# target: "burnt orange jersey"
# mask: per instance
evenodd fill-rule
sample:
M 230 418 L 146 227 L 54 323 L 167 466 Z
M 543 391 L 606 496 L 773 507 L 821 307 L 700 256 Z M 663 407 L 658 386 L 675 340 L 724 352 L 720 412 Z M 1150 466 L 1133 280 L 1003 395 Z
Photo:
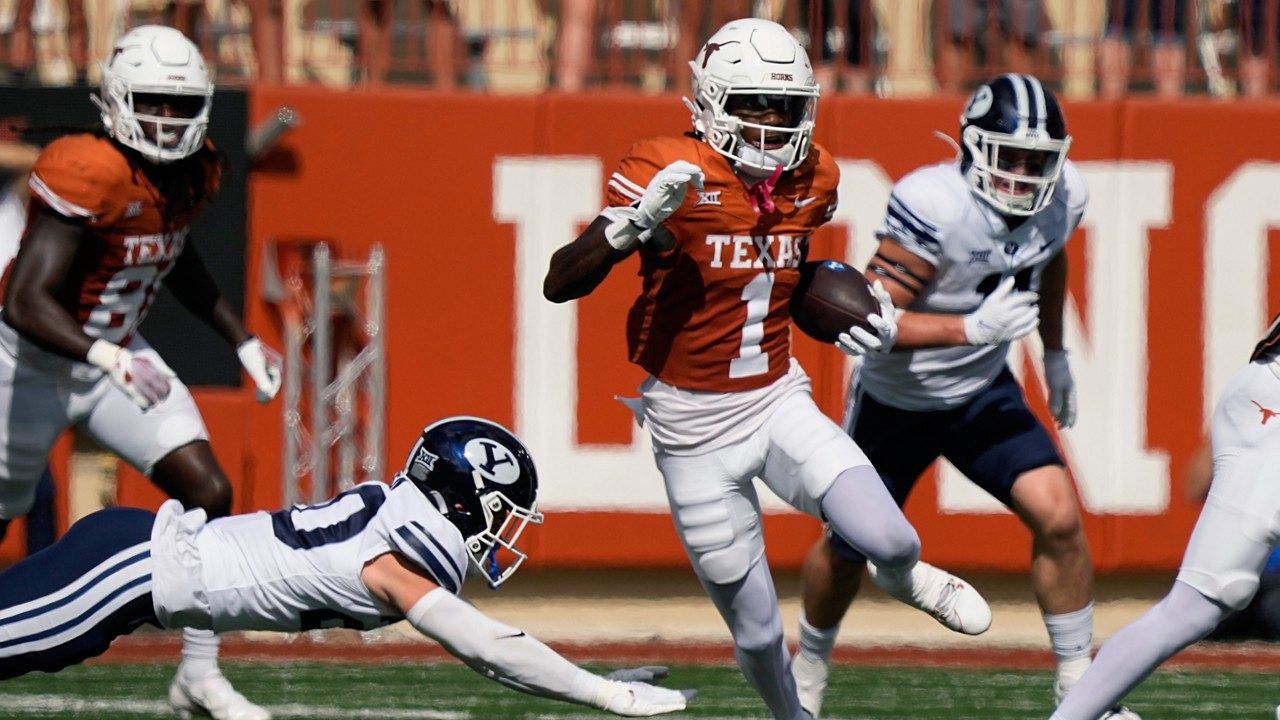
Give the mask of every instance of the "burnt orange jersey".
M 809 236 L 829 219 L 835 208 L 839 170 L 824 148 L 813 144 L 805 163 L 780 177 L 773 191 L 774 211 L 763 215 L 754 210 L 748 196 L 749 187 L 733 170 L 728 160 L 698 138 L 687 136 L 649 139 L 634 145 L 607 182 L 608 204 L 618 206 L 634 203 L 657 172 L 678 159 L 690 162 L 704 170 L 704 189 L 690 187 L 682 205 L 664 224 L 676 241 L 670 249 L 660 250 L 648 242 L 640 247 L 642 291 L 628 315 L 629 358 L 665 383 L 685 389 L 720 392 L 748 390 L 768 386 L 788 371 L 790 356 L 789 298 L 798 280 L 798 267 L 806 252 Z
M 84 225 L 86 232 L 57 295 L 61 304 L 79 322 L 87 335 L 120 344 L 126 344 L 141 322 L 161 282 L 184 247 L 191 222 L 201 207 L 165 208 L 168 201 L 145 174 L 131 165 L 121 150 L 108 139 L 88 133 L 61 137 L 43 149 L 29 177 L 31 212 L 40 206 Z M 211 197 L 219 180 L 219 166 L 210 158 L 204 168 Z M 21 242 L 32 242 L 28 235 Z M 3 279 L 7 285 L 8 268 Z

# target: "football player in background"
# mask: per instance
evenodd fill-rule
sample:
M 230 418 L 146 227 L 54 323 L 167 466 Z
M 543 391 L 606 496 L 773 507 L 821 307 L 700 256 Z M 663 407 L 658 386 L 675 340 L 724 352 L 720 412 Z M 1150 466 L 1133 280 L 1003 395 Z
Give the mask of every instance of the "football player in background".
M 28 175 L 39 155 L 39 148 L 22 142 L 0 141 L 0 266 L 7 265 L 17 253 L 19 242 L 25 228 Z M 55 490 L 52 476 L 47 465 L 34 489 L 32 506 L 26 514 L 26 553 L 30 555 L 50 545 L 56 539 Z M 0 520 L 0 540 L 4 540 L 7 523 Z
M 894 185 L 867 277 L 883 282 L 900 313 L 898 338 L 892 352 L 869 352 L 851 382 L 845 427 L 877 468 L 898 505 L 904 504 L 919 477 L 940 455 L 1015 513 L 1032 534 L 1031 582 L 1058 662 L 1055 697 L 1063 697 L 1089 665 L 1092 639 L 1092 566 L 1075 491 L 1051 436 L 1030 411 L 1005 361 L 1010 343 L 1039 328 L 1051 410 L 1060 428 L 1075 423 L 1076 395 L 1063 341 L 1062 320 L 1068 268 L 1063 248 L 1082 218 L 1088 198 L 1083 178 L 1066 156 L 1071 142 L 1061 108 L 1051 92 L 1032 76 L 1009 74 L 991 80 L 975 90 L 960 118 L 960 160 L 921 167 Z M 793 666 L 804 702 L 815 713 L 822 701 L 832 647 L 841 621 L 860 586 L 864 555 L 833 531 L 817 542 L 805 561 L 800 647 Z
M 221 162 L 205 135 L 214 88 L 196 46 L 175 29 L 143 25 L 120 37 L 103 69 L 100 105 L 105 132 L 61 136 L 42 151 L 31 173 L 27 227 L 16 256 L 3 274 L 3 319 L 0 328 L 0 525 L 28 511 L 51 445 L 64 430 L 73 425 L 151 478 L 168 495 L 215 518 L 230 513 L 232 488 L 213 456 L 202 420 L 189 391 L 136 332 L 162 281 L 181 303 L 233 345 L 264 402 L 274 395 L 280 384 L 279 360 L 243 327 L 188 240 L 189 224 L 217 190 Z M 220 720 L 262 720 L 270 716 L 235 691 L 217 668 L 218 638 L 209 630 L 191 630 L 184 634 L 183 656 L 169 699 L 179 713 L 207 713 Z
M 602 677 L 579 668 L 524 632 L 492 620 L 458 596 L 470 566 L 496 587 L 510 578 L 526 556 L 515 545 L 526 524 L 543 521 L 536 509 L 537 481 L 535 466 L 524 445 L 507 430 L 483 419 L 456 417 L 427 426 L 393 483 L 365 482 L 323 504 L 207 520 L 203 509 L 185 510 L 178 500 L 167 501 L 156 514 L 138 509 L 113 508 L 90 515 L 72 527 L 60 543 L 0 574 L 0 680 L 36 670 L 55 671 L 102 653 L 114 638 L 143 626 L 295 632 L 333 626 L 369 630 L 404 619 L 484 676 L 525 693 L 594 707 L 623 716 L 650 716 L 683 710 L 694 692 L 659 688 L 651 683 L 667 675 L 662 666 L 624 670 Z M 45 629 L 66 619 L 63 598 L 72 586 L 85 588 L 81 598 L 102 598 L 102 611 L 81 617 L 50 638 Z M 72 605 L 78 612 L 90 599 Z
M 696 132 L 682 137 L 660 137 L 635 143 L 607 184 L 608 207 L 577 239 L 554 253 L 543 289 L 548 300 L 562 302 L 588 295 L 617 263 L 638 252 L 643 286 L 626 322 L 630 359 L 650 373 L 633 408 L 650 434 L 678 534 L 703 586 L 731 630 L 739 667 L 777 720 L 806 719 L 791 675 L 774 585 L 765 559 L 759 505 L 752 481 L 757 476 L 791 506 L 822 519 L 879 567 L 878 580 L 894 596 L 926 611 L 954 630 L 979 634 L 990 624 L 990 610 L 977 592 L 956 577 L 919 561 L 920 542 L 861 449 L 813 403 L 808 377 L 791 356 L 788 305 L 811 234 L 830 219 L 837 202 L 838 167 L 827 150 L 811 142 L 819 90 L 804 50 L 783 27 L 765 20 L 748 19 L 729 22 L 709 39 L 692 62 L 693 100 L 686 99 Z M 896 330 L 887 294 L 879 288 L 880 314 L 869 317 L 876 334 L 854 327 L 837 342 L 848 353 L 892 346 Z
M 1206 636 L 1233 612 L 1245 608 L 1259 588 L 1260 576 L 1273 550 L 1280 544 L 1280 424 L 1268 422 L 1280 407 L 1280 316 L 1276 317 L 1251 355 L 1249 363 L 1229 380 L 1215 408 L 1211 431 L 1213 477 L 1204 506 L 1190 538 L 1179 572 L 1169 593 L 1149 611 L 1104 642 L 1094 662 L 1053 714 L 1053 720 L 1094 720 L 1146 678 L 1159 665 L 1185 647 Z

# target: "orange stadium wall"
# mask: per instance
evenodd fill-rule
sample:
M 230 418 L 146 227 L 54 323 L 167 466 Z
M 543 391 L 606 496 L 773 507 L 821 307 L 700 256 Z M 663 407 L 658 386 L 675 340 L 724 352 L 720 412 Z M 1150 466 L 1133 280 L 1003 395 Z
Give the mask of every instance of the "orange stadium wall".
M 278 346 L 278 318 L 258 295 L 260 250 L 268 239 L 327 238 L 343 257 L 362 257 L 374 242 L 385 245 L 388 262 L 388 459 L 393 467 L 426 421 L 453 413 L 481 414 L 507 424 L 526 439 L 539 463 L 547 522 L 531 539 L 532 566 L 679 566 L 686 562 L 665 511 L 660 478 L 630 414 L 614 397 L 633 394 L 643 374 L 625 361 L 624 313 L 638 286 L 634 260 L 620 266 L 592 297 L 560 307 L 541 299 L 539 284 L 551 251 L 574 236 L 601 208 L 603 180 L 632 142 L 648 135 L 684 132 L 688 117 L 674 96 L 554 95 L 527 98 L 397 91 L 341 93 L 305 88 L 255 88 L 250 99 L 255 121 L 284 103 L 297 109 L 304 122 L 251 178 L 246 316 L 249 324 Z M 1073 159 L 1082 165 L 1092 197 L 1085 223 L 1068 247 L 1072 271 L 1066 335 L 1080 392 L 1080 423 L 1059 437 L 1087 509 L 1087 531 L 1100 569 L 1175 569 L 1198 508 L 1183 496 L 1183 473 L 1202 438 L 1214 395 L 1242 362 L 1280 300 L 1280 285 L 1266 282 L 1280 209 L 1280 104 L 1128 101 L 1069 105 Z M 892 182 L 920 164 L 944 160 L 952 151 L 931 132 L 954 132 L 961 100 L 897 101 L 841 98 L 822 101 L 817 136 L 842 165 L 841 205 L 834 222 L 816 237 L 813 255 L 866 262 Z M 931 561 L 959 569 L 1024 570 L 1030 543 L 1017 521 L 946 468 L 920 484 L 907 508 Z M 219 457 L 237 484 L 237 510 L 280 505 L 280 406 L 258 407 L 244 391 L 197 392 Z M 835 419 L 841 415 L 846 366 L 837 351 L 798 337 L 796 353 L 812 377 L 818 404 Z M 767 500 L 767 547 L 774 567 L 796 567 L 819 527 Z M 1012 355 L 1036 411 L 1046 417 L 1037 347 L 1027 342 Z M 131 472 L 122 483 L 121 501 L 156 506 L 160 494 Z

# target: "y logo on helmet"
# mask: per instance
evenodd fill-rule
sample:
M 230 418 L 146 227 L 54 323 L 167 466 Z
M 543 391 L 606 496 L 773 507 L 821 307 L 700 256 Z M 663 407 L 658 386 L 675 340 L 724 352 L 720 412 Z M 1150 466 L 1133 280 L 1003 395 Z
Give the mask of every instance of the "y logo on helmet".
M 707 43 L 704 48 L 704 52 L 701 67 L 705 69 L 709 61 L 711 55 L 718 50 L 729 45 L 735 44 L 739 44 L 739 41 L 728 41 L 723 43 Z
M 989 85 L 983 85 L 976 90 L 972 96 L 964 112 L 965 117 L 972 119 L 984 116 L 990 111 L 993 103 L 993 93 Z
M 519 465 L 513 452 L 502 444 L 486 438 L 476 438 L 467 442 L 463 453 L 474 469 L 480 473 L 486 480 L 503 485 L 513 484 L 519 479 L 520 473 Z

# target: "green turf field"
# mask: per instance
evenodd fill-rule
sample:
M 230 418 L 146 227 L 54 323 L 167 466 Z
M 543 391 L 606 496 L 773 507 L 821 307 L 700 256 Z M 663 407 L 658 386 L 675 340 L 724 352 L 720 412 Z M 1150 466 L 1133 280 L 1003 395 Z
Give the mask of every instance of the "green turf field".
M 359 718 L 443 720 L 489 720 L 606 717 L 601 713 L 517 694 L 479 677 L 459 665 L 227 664 L 226 672 L 244 693 L 274 709 L 277 718 Z M 1047 718 L 1050 674 L 1034 672 L 838 667 L 824 719 L 901 719 L 980 718 L 984 720 Z M 166 665 L 101 665 L 75 668 L 55 676 L 36 674 L 0 683 L 0 718 L 88 718 L 114 720 L 168 716 L 165 694 L 173 667 Z M 1270 673 L 1170 672 L 1159 673 L 1131 696 L 1129 704 L 1147 720 L 1198 719 L 1271 720 L 1280 697 L 1280 682 Z M 734 668 L 725 667 L 673 667 L 672 685 L 698 687 L 702 693 L 683 717 L 731 719 L 768 717 Z

